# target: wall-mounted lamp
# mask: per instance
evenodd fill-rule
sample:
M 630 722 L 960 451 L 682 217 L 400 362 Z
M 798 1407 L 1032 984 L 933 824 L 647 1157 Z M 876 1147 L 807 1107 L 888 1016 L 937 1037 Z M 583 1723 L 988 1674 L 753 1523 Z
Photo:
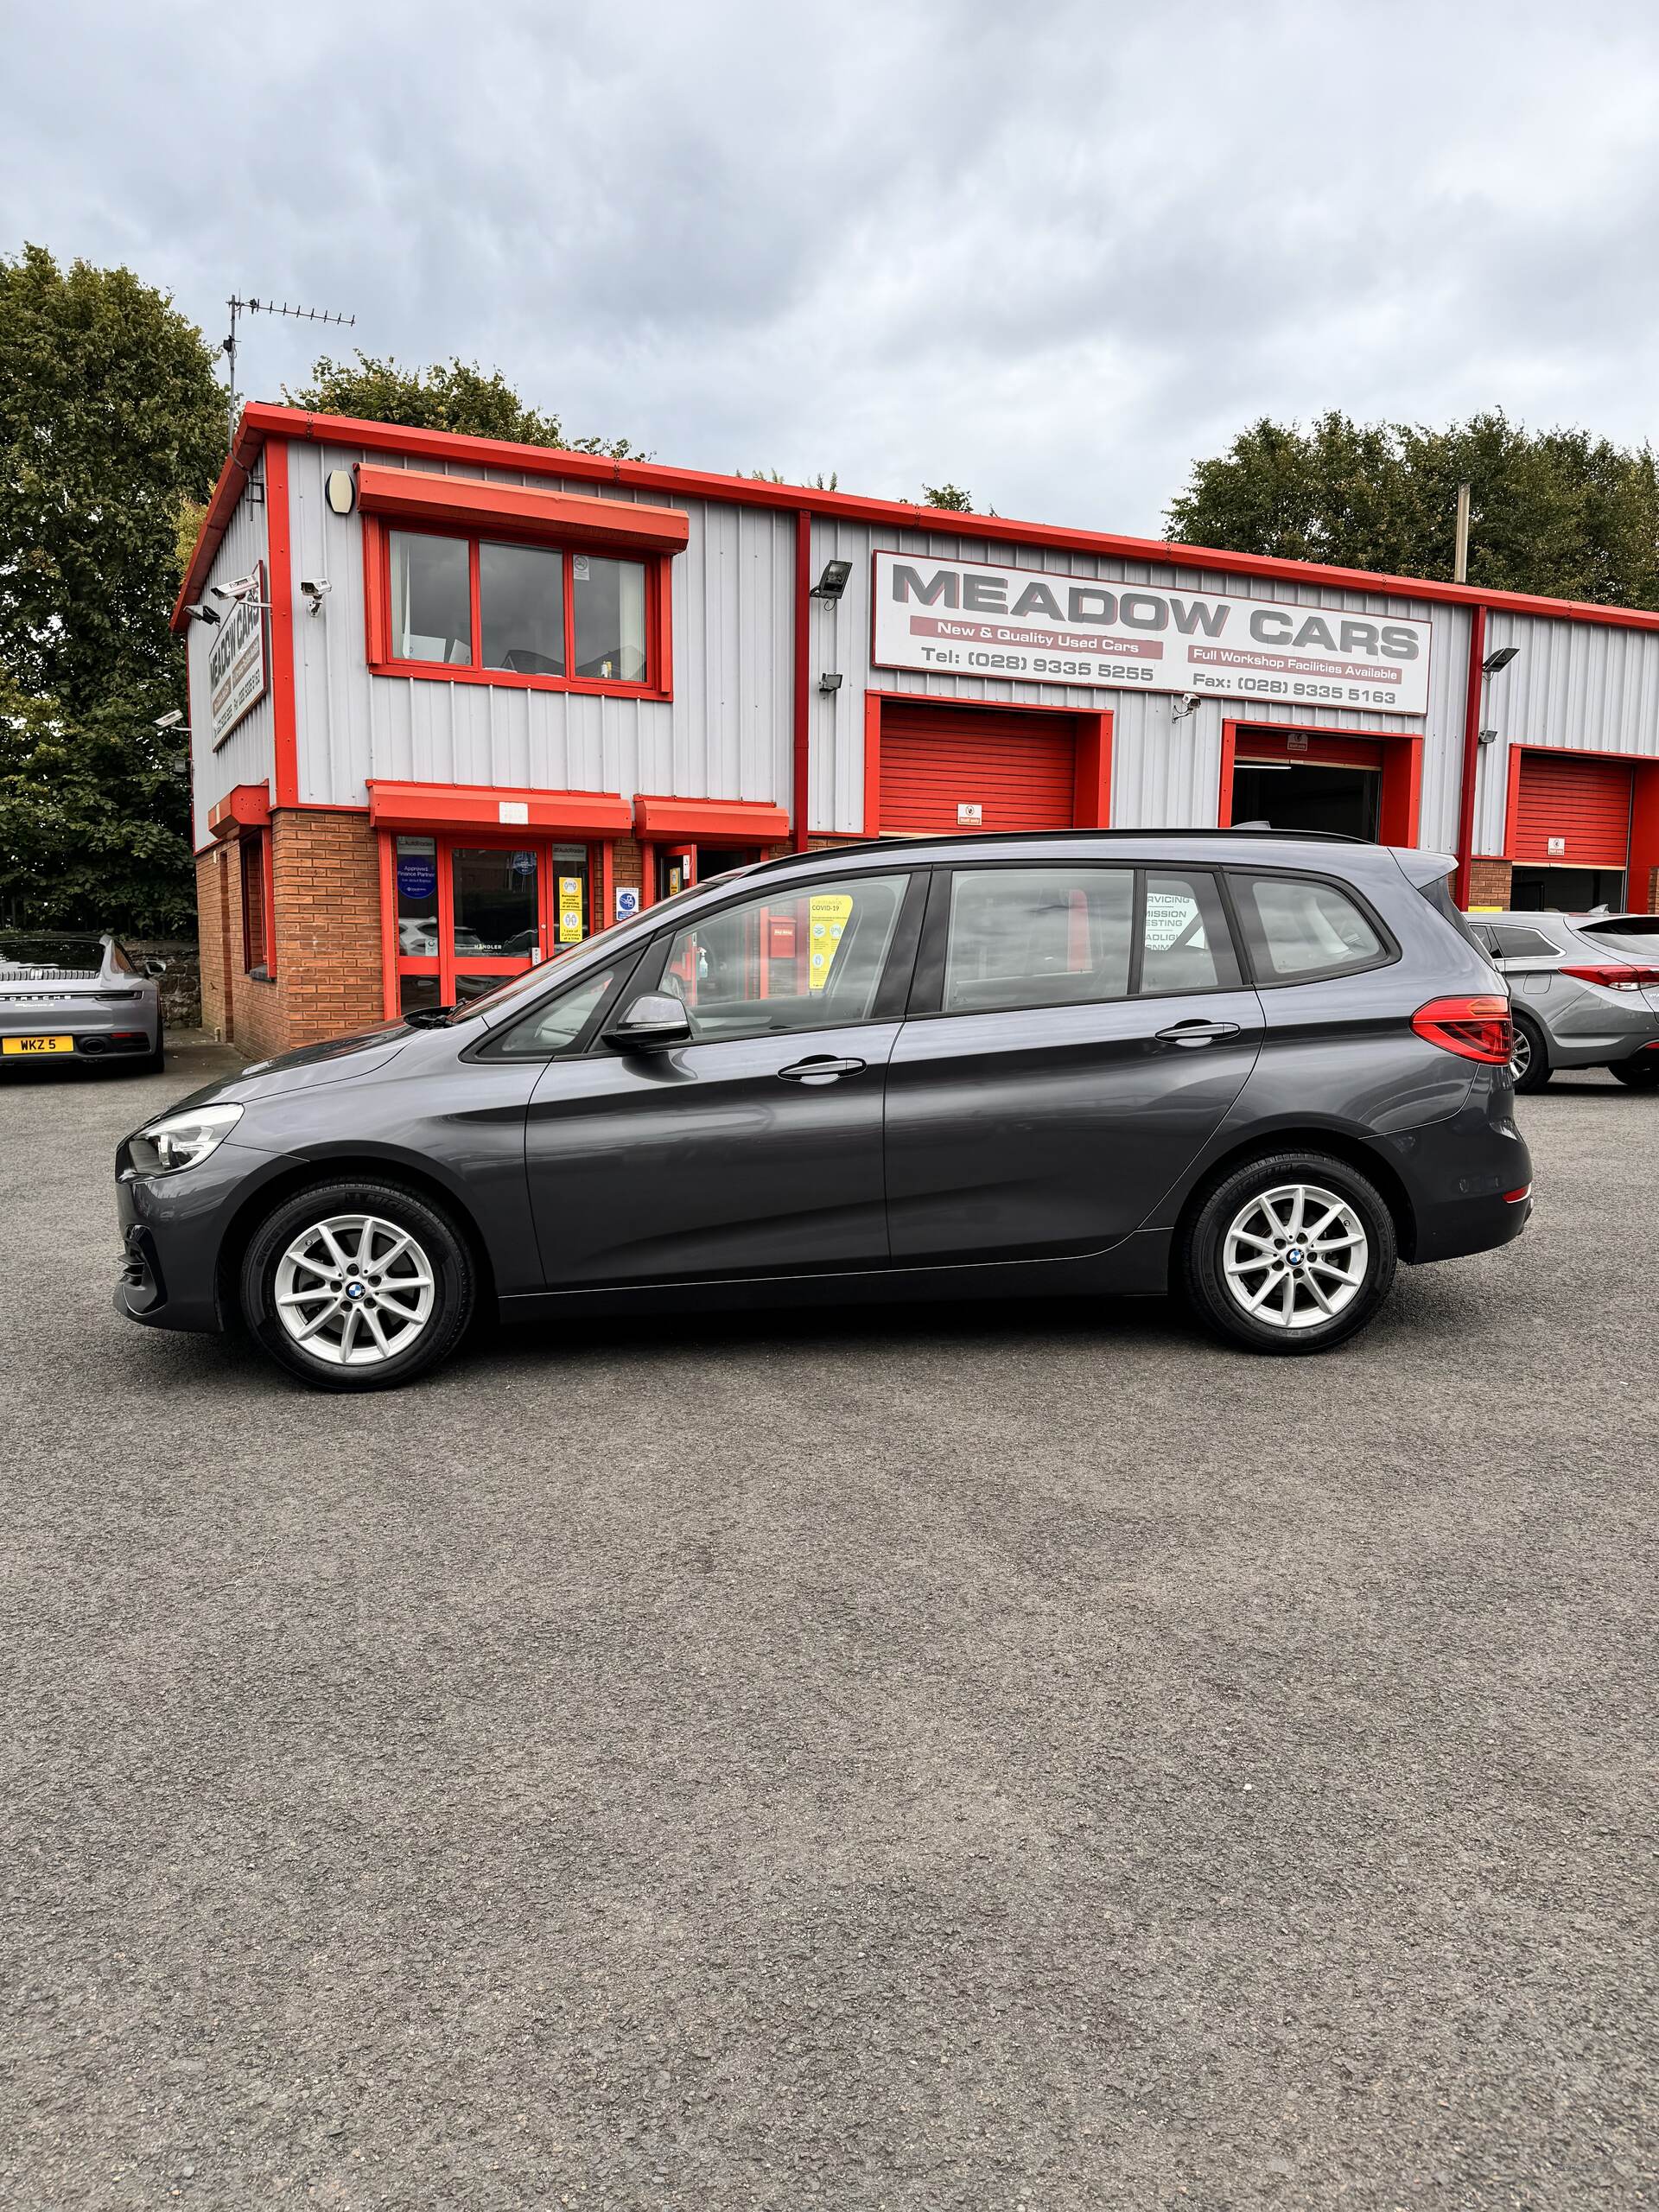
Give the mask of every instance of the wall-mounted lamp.
M 827 601 L 838 601 L 845 591 L 852 572 L 852 562 L 842 559 L 833 559 L 827 562 L 817 585 L 813 587 L 811 595 Z
M 186 604 L 183 611 L 192 618 L 209 625 L 218 625 L 222 619 L 217 611 L 200 602 Z
M 826 672 L 820 675 L 818 688 L 821 693 L 833 694 L 842 686 L 843 677 L 840 672 Z
M 325 496 L 330 511 L 337 516 L 345 516 L 351 512 L 356 500 L 356 486 L 352 472 L 336 468 L 327 473 L 324 481 Z
M 1499 732 L 1494 728 L 1480 728 L 1477 733 L 1478 745 L 1484 747 L 1496 742 Z
M 1491 676 L 1502 671 L 1518 657 L 1519 647 L 1510 645 L 1494 651 L 1482 663 L 1482 674 Z

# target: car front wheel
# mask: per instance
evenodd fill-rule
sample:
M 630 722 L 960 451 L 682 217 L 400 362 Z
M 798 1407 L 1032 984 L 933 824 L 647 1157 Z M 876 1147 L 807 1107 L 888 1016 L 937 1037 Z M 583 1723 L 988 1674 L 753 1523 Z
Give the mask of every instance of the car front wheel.
M 1212 1190 L 1189 1227 L 1182 1255 L 1182 1275 L 1189 1300 L 1211 1326 L 1223 1336 L 1261 1352 L 1301 1355 L 1331 1349 L 1351 1338 L 1369 1323 L 1389 1295 L 1396 1267 L 1397 1243 L 1392 1215 L 1379 1190 L 1362 1173 L 1335 1156 L 1295 1151 L 1247 1163 Z
M 1634 1090 L 1649 1090 L 1659 1089 L 1659 1049 L 1649 1048 L 1629 1059 L 1611 1065 L 1610 1071 L 1621 1084 Z
M 474 1267 L 464 1240 L 436 1206 L 396 1185 L 353 1181 L 322 1185 L 283 1201 L 262 1223 L 248 1247 L 241 1274 L 241 1304 L 251 1333 L 271 1358 L 315 1389 L 356 1392 L 395 1388 L 435 1366 L 453 1348 L 470 1318 L 475 1298 Z

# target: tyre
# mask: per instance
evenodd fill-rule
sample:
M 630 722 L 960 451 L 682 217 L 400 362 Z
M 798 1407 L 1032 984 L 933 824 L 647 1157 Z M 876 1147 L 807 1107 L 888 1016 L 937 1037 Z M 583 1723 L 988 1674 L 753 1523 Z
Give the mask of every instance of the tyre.
M 277 1363 L 316 1389 L 363 1391 L 396 1388 L 435 1366 L 453 1349 L 472 1314 L 476 1292 L 474 1265 L 465 1241 L 447 1217 L 426 1199 L 393 1185 L 350 1179 L 316 1186 L 280 1203 L 258 1227 L 246 1251 L 239 1284 L 242 1311 L 252 1337 Z
M 1181 1276 L 1189 1300 L 1211 1329 L 1227 1338 L 1267 1354 L 1305 1354 L 1329 1350 L 1355 1336 L 1373 1318 L 1389 1295 L 1396 1267 L 1397 1241 L 1392 1215 L 1379 1190 L 1359 1171 L 1338 1158 L 1312 1151 L 1292 1151 L 1249 1162 L 1226 1177 L 1205 1198 L 1188 1229 L 1181 1255 Z
M 137 1064 L 139 1073 L 157 1074 L 165 1071 L 165 1042 L 163 1024 L 158 1013 L 156 1043 L 153 1051 L 141 1058 Z
M 1541 1029 L 1530 1018 L 1518 1014 L 1514 1015 L 1514 1052 L 1510 1067 L 1517 1093 L 1530 1093 L 1541 1090 L 1549 1082 L 1552 1072 L 1547 1042 Z
M 1659 1050 L 1648 1049 L 1628 1059 L 1611 1065 L 1610 1072 L 1625 1087 L 1639 1090 L 1659 1090 Z

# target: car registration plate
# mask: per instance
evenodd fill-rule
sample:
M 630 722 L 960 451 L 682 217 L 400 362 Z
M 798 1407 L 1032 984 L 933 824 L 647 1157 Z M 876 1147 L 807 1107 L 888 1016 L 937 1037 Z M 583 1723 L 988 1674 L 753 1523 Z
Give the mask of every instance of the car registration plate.
M 74 1039 L 72 1035 L 53 1034 L 35 1035 L 7 1037 L 0 1040 L 0 1051 L 8 1055 L 16 1054 L 73 1052 Z

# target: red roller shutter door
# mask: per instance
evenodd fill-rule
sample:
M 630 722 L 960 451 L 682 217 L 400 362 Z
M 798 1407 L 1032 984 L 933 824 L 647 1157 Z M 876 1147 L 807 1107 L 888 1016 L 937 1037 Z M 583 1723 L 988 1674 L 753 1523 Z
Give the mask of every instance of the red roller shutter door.
M 887 709 L 881 715 L 880 820 L 882 832 L 957 830 L 960 805 L 976 805 L 982 810 L 976 828 L 988 832 L 1050 830 L 1072 826 L 1077 762 L 1075 723 L 1071 715 L 1001 710 L 988 712 L 945 708 Z
M 1384 766 L 1384 747 L 1377 740 L 1310 734 L 1303 745 L 1293 749 L 1285 735 L 1241 728 L 1237 733 L 1235 766 L 1247 766 L 1255 762 L 1288 761 L 1294 764 L 1380 770 Z
M 1623 870 L 1628 864 L 1632 800 L 1632 773 L 1630 765 L 1528 751 L 1522 754 L 1519 776 L 1515 859 L 1528 862 Z M 1551 840 L 1558 840 L 1561 849 L 1551 849 Z

